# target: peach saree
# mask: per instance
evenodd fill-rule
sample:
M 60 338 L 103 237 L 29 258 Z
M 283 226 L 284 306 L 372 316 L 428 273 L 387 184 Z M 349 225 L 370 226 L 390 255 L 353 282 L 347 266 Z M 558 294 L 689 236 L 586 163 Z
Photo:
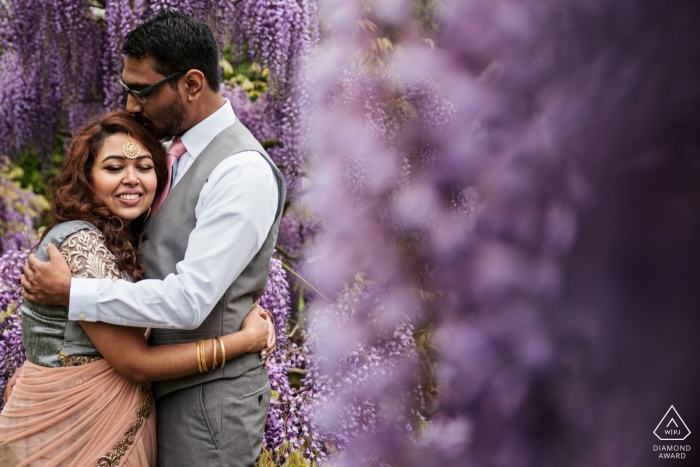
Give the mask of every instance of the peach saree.
M 53 368 L 40 366 L 27 361 L 7 403 L 0 416 L 0 467 L 21 466 L 105 466 L 154 467 L 156 458 L 155 415 L 152 409 L 152 397 L 149 386 L 132 383 L 119 374 L 109 363 L 102 359 L 84 365 Z

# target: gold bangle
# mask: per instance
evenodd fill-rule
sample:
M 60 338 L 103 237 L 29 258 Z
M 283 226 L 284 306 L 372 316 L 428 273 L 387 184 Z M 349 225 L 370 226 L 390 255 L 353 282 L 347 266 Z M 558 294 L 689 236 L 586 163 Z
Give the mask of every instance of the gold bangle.
M 216 343 L 215 338 L 213 338 L 211 339 L 213 350 L 213 357 L 212 370 L 217 368 L 216 349 Z
M 222 341 L 219 337 L 216 337 L 216 339 L 219 343 L 221 348 L 222 360 L 220 368 L 223 369 L 226 361 L 225 347 Z
M 209 371 L 209 369 L 206 360 L 205 346 L 205 342 L 203 339 L 201 345 L 202 349 L 203 367 L 205 372 Z
M 204 340 L 200 340 L 199 342 L 202 367 L 203 368 L 203 372 L 205 372 L 209 371 L 209 368 L 207 367 L 205 351 L 204 350 Z
M 197 342 L 196 345 L 196 358 L 199 372 L 202 373 L 203 371 L 203 369 L 201 363 L 201 352 L 199 342 Z

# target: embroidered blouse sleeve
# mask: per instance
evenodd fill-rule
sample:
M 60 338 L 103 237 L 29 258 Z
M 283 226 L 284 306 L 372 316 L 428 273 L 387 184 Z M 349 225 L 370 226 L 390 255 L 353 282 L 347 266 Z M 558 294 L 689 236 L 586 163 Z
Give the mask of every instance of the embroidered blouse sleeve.
M 103 235 L 99 232 L 85 230 L 81 230 L 67 237 L 61 245 L 60 251 L 70 267 L 73 277 L 84 278 L 108 278 L 114 281 L 124 278 L 116 264 L 116 257 L 105 247 Z

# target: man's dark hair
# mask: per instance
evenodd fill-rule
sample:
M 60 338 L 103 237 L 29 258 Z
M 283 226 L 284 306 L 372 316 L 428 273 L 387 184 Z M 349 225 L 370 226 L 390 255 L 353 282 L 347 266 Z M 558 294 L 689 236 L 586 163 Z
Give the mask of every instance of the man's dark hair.
M 155 62 L 155 71 L 165 76 L 178 72 L 196 69 L 203 73 L 211 89 L 215 91 L 219 91 L 220 75 L 218 63 L 218 49 L 212 33 L 208 26 L 177 10 L 162 10 L 147 19 L 126 35 L 123 51 L 126 55 L 139 59 L 146 56 L 152 57 Z M 176 81 L 172 81 L 173 86 L 176 87 Z

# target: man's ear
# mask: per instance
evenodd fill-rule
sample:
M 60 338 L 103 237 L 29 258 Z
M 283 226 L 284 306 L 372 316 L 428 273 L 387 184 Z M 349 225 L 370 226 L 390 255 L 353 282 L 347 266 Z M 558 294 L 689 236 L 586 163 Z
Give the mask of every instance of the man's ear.
M 187 71 L 184 77 L 185 79 L 184 81 L 187 87 L 187 98 L 189 102 L 192 102 L 198 100 L 207 84 L 206 79 L 204 75 L 201 71 L 194 69 Z

